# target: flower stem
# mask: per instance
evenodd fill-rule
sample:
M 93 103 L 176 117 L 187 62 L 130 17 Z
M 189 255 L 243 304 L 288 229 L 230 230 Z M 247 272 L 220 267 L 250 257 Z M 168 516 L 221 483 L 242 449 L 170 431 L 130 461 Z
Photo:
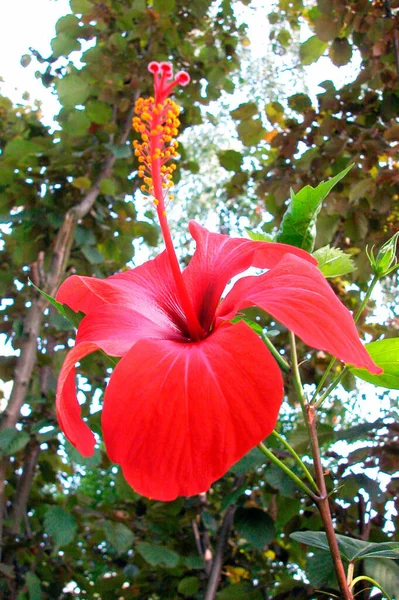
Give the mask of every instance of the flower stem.
M 284 371 L 289 372 L 290 370 L 290 366 L 289 364 L 278 351 L 276 348 L 267 336 L 262 332 L 261 337 L 267 347 L 280 366 Z
M 317 498 L 316 494 L 288 467 L 279 459 L 262 443 L 258 444 L 258 449 L 273 463 L 277 466 L 289 477 L 311 498 L 316 502 Z
M 370 583 L 374 586 L 378 588 L 387 599 L 388 600 L 392 600 L 392 599 L 389 595 L 383 588 L 380 584 L 373 579 L 367 576 L 359 576 L 354 579 L 350 585 L 351 589 L 353 589 L 356 584 L 360 581 L 366 581 Z
M 320 493 L 317 485 L 308 469 L 301 459 L 285 438 L 278 433 L 274 430 L 272 433 L 273 436 L 281 442 L 290 453 L 299 467 L 302 469 L 306 477 L 316 493 L 316 495 Z

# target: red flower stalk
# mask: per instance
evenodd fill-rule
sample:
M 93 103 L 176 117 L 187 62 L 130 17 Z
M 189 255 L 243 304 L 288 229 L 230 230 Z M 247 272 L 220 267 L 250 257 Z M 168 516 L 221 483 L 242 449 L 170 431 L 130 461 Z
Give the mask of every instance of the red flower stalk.
M 176 111 L 168 95 L 175 85 L 188 83 L 189 76 L 181 72 L 172 81 L 172 67 L 166 63 L 151 63 L 149 68 L 155 78 L 155 99 L 138 100 L 134 128 L 142 134 L 142 142 L 135 145 L 142 169 L 146 190 L 153 195 L 167 249 L 154 259 L 136 268 L 102 280 L 74 275 L 66 280 L 58 291 L 57 300 L 86 315 L 79 326 L 75 345 L 66 358 L 59 377 L 56 400 L 59 423 L 67 438 L 85 457 L 94 454 L 95 437 L 82 418 L 75 387 L 75 363 L 97 349 L 121 359 L 114 371 L 105 393 L 102 426 L 106 448 L 111 460 L 121 465 L 126 479 L 138 493 L 160 500 L 171 500 L 180 495 L 190 496 L 205 491 L 250 449 L 268 436 L 274 428 L 283 396 L 283 382 L 279 368 L 260 338 L 243 322 L 229 322 L 243 307 L 260 306 L 311 346 L 329 352 L 344 362 L 380 373 L 360 342 L 351 314 L 337 298 L 317 267 L 315 259 L 306 252 L 284 244 L 257 242 L 211 233 L 193 221 L 188 224 L 197 248 L 188 267 L 181 272 L 173 246 L 165 215 L 164 196 L 169 188 L 171 168 L 165 165 L 174 155 L 172 138 L 177 128 Z M 227 282 L 251 266 L 268 270 L 265 274 L 241 278 L 220 303 Z

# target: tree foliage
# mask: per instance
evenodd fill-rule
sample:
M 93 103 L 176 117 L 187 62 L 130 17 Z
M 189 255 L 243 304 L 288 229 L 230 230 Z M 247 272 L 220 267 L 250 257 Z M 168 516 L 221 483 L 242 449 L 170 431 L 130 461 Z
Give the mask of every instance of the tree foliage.
M 51 55 L 45 58 L 35 51 L 21 59 L 26 67 L 33 58 L 44 85 L 54 91 L 61 105 L 54 130 L 42 125 L 40 110 L 13 105 L 7 97 L 0 97 L 0 199 L 4 244 L 1 261 L 4 332 L 13 352 L 1 359 L 1 379 L 15 382 L 9 402 L 4 401 L 0 435 L 0 491 L 2 543 L 0 593 L 5 599 L 32 600 L 61 598 L 152 599 L 204 598 L 217 557 L 224 556 L 216 599 L 323 599 L 340 593 L 321 532 L 323 524 L 316 509 L 295 484 L 254 448 L 205 494 L 168 503 L 155 502 L 135 494 L 100 446 L 92 458 L 84 460 L 61 435 L 53 412 L 56 378 L 73 336 L 73 325 L 29 284 L 29 280 L 51 296 L 68 273 L 106 277 L 133 261 L 138 244 L 158 249 L 159 236 L 153 213 L 138 195 L 137 167 L 132 151 L 131 121 L 135 99 L 150 92 L 146 68 L 149 60 L 168 60 L 190 72 L 192 83 L 177 100 L 182 107 L 182 129 L 187 128 L 176 178 L 197 176 L 196 129 L 205 119 L 210 103 L 233 92 L 239 83 L 241 62 L 245 60 L 245 26 L 237 25 L 233 2 L 162 0 L 70 0 L 71 12 L 58 20 Z M 305 186 L 307 202 L 320 182 L 333 181 L 337 185 L 308 212 L 300 234 L 305 241 L 317 221 L 316 254 L 331 276 L 332 285 L 351 310 L 357 309 L 371 272 L 364 245 L 380 247 L 399 227 L 398 135 L 398 3 L 365 0 L 309 2 L 280 0 L 271 8 L 269 38 L 274 57 L 289 56 L 297 74 L 323 56 L 339 68 L 359 57 L 360 67 L 342 88 L 329 81 L 320 82 L 317 98 L 302 90 L 275 98 L 250 97 L 231 112 L 240 145 L 219 147 L 215 153 L 227 175 L 221 185 L 208 190 L 224 229 L 229 229 L 234 216 L 244 217 L 263 234 L 291 233 L 287 200 Z M 319 437 L 337 532 L 364 543 L 395 542 L 391 513 L 399 509 L 397 409 L 392 406 L 392 392 L 379 390 L 374 399 L 383 407 L 374 422 L 359 412 L 357 400 L 365 391 L 355 385 L 355 371 L 346 375 L 331 402 L 322 407 Z M 104 355 L 95 354 L 82 361 L 79 386 L 83 412 L 95 432 L 100 431 L 100 405 L 105 370 L 114 366 Z M 309 456 L 307 433 L 289 380 L 279 432 L 300 455 Z M 359 317 L 360 332 L 372 340 L 397 336 L 398 317 L 394 296 L 398 285 L 393 275 L 383 289 L 390 314 L 390 327 L 369 319 L 368 308 Z M 378 580 L 393 597 L 399 588 L 399 562 L 368 555 L 357 563 L 356 570 Z M 304 383 L 320 382 L 329 357 L 299 345 Z M 279 347 L 289 352 L 287 331 L 264 315 L 249 309 L 246 316 L 263 328 Z M 302 478 L 293 459 L 275 437 L 268 440 L 268 447 Z M 345 252 L 345 267 L 336 268 L 337 248 Z M 370 350 L 384 353 L 383 341 L 373 341 Z M 298 46 L 298 32 L 308 28 L 308 37 Z M 187 213 L 198 213 L 198 205 L 186 201 Z M 80 67 L 69 55 L 81 51 Z M 338 173 L 354 164 L 342 180 Z M 313 530 L 313 543 L 303 532 Z M 206 152 L 200 139 L 201 160 Z

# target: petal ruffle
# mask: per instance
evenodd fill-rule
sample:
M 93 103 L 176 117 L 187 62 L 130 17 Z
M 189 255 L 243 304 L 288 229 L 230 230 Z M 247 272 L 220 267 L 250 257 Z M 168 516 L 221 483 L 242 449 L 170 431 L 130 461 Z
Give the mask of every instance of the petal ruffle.
M 306 251 L 284 244 L 255 241 L 239 238 L 232 238 L 226 235 L 212 233 L 195 222 L 190 220 L 189 228 L 192 236 L 196 242 L 196 250 L 188 266 L 184 271 L 183 275 L 201 324 L 205 330 L 208 330 L 212 323 L 219 300 L 228 282 L 235 276 L 251 267 L 266 269 L 274 267 L 287 253 L 296 255 L 312 264 L 317 264 L 316 260 Z
M 227 324 L 217 329 L 205 340 L 195 343 L 180 343 L 168 340 L 140 340 L 119 363 L 115 369 L 105 394 L 102 422 L 105 442 L 110 459 L 121 465 L 126 479 L 138 493 L 160 500 L 171 500 L 180 495 L 193 495 L 205 491 L 251 448 L 270 434 L 274 427 L 283 396 L 283 384 L 280 370 L 264 344 L 248 326 L 242 322 L 235 325 Z
M 170 328 L 172 333 L 177 329 L 186 330 L 185 317 L 177 299 L 176 287 L 171 270 L 167 253 L 163 252 L 154 259 L 134 269 L 120 273 L 103 280 L 92 277 L 88 277 L 73 275 L 63 282 L 56 295 L 56 300 L 67 305 L 76 311 L 81 311 L 87 314 L 95 313 L 100 307 L 111 304 L 130 308 L 143 315 L 161 327 Z
M 270 314 L 301 338 L 308 345 L 328 352 L 344 362 L 359 367 L 367 368 L 371 373 L 377 374 L 383 372 L 374 363 L 361 343 L 352 315 L 336 296 L 324 277 L 316 267 L 296 256 L 287 255 L 273 269 L 262 275 L 254 277 L 245 277 L 237 282 L 221 304 L 217 312 L 217 322 L 232 319 L 240 309 L 252 306 L 258 306 Z
M 92 342 L 82 342 L 74 347 L 68 354 L 63 364 L 58 380 L 56 398 L 56 408 L 58 421 L 61 428 L 67 438 L 83 456 L 92 456 L 94 452 L 95 439 L 93 433 L 83 420 L 81 416 L 81 409 L 76 394 L 75 371 L 75 364 L 84 357 L 93 352 L 99 349 L 98 345 Z

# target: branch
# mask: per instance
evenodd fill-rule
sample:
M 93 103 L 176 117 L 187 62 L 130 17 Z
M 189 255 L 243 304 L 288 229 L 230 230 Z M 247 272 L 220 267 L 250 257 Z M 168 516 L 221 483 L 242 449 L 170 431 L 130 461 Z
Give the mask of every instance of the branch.
M 20 535 L 21 525 L 21 520 L 25 517 L 28 498 L 40 452 L 40 443 L 35 439 L 26 450 L 23 471 L 18 481 L 16 492 L 16 499 L 13 505 L 11 515 L 12 525 L 11 534 L 16 535 Z
M 210 572 L 207 588 L 205 593 L 204 600 L 215 600 L 218 587 L 220 580 L 221 571 L 223 563 L 224 554 L 232 527 L 237 506 L 234 504 L 228 507 L 225 512 L 217 543 L 215 554 Z M 245 475 L 241 475 L 243 476 L 237 477 L 232 489 L 233 491 L 239 488 L 245 480 Z

